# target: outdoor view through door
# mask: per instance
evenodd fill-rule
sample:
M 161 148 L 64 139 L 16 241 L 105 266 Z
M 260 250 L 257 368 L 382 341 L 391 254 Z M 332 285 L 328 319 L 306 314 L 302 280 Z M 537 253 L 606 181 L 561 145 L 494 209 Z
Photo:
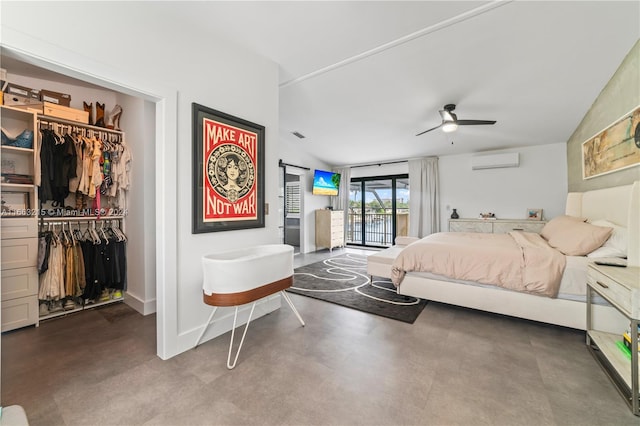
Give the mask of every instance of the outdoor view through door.
M 394 244 L 396 236 L 408 236 L 409 218 L 409 183 L 408 174 L 400 175 L 359 178 L 352 178 L 350 184 L 348 223 L 346 240 L 347 244 L 384 247 L 388 247 Z

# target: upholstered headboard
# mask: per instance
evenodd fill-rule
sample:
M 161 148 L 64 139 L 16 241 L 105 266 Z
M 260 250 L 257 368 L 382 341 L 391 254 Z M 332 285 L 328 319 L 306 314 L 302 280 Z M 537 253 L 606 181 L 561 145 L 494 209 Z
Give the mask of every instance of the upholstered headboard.
M 604 219 L 627 228 L 628 234 L 628 264 L 634 266 L 640 266 L 640 180 L 633 183 L 634 184 L 589 191 L 581 193 L 574 192 L 568 194 L 565 211 L 567 215 L 586 218 L 591 221 Z

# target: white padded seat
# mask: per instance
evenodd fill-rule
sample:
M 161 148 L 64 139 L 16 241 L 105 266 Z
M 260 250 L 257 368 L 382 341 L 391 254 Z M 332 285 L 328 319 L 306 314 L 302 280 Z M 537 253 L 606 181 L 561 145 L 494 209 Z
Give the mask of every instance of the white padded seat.
M 371 255 L 367 256 L 367 275 L 387 278 L 391 278 L 391 268 L 394 261 L 399 254 L 405 247 L 411 243 L 419 240 L 418 238 L 410 237 L 398 237 L 396 240 L 396 245 Z

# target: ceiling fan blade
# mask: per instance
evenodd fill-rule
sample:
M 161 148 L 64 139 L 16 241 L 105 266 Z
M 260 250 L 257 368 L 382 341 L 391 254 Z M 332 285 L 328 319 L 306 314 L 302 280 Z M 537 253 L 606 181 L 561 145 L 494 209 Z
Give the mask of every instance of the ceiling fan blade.
M 492 125 L 496 123 L 496 121 L 488 120 L 458 120 L 455 122 L 459 125 Z
M 415 135 L 418 136 L 419 136 L 428 132 L 432 131 L 441 127 L 443 125 L 441 124 L 437 126 L 430 129 L 424 131 L 417 134 Z

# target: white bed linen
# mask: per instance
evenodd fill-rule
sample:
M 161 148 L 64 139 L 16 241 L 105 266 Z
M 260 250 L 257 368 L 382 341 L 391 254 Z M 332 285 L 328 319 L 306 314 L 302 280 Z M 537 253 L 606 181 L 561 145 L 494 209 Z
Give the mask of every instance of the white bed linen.
M 590 261 L 586 256 L 566 256 L 566 266 L 561 279 L 559 293 L 557 298 L 582 302 L 586 302 L 587 274 L 587 266 Z M 444 281 L 454 282 L 467 285 L 488 288 L 493 288 L 508 291 L 497 286 L 482 284 L 472 281 L 456 280 L 445 276 L 424 272 L 408 272 L 407 275 L 416 276 Z M 602 304 L 607 303 L 599 296 L 594 293 L 593 303 Z

